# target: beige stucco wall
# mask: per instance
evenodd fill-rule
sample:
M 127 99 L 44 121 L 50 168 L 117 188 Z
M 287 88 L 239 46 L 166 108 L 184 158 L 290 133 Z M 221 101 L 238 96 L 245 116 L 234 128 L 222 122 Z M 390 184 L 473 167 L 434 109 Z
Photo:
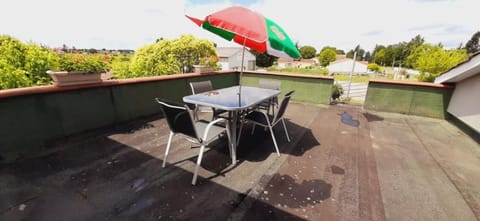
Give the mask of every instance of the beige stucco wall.
M 471 127 L 475 130 L 480 133 L 480 73 L 474 76 L 457 83 L 455 89 L 448 107 L 447 111 Z
M 240 70 L 240 69 L 242 62 L 242 50 L 239 50 L 238 52 L 231 56 L 228 60 L 228 69 L 231 70 Z M 250 61 L 254 61 L 257 59 L 256 58 L 253 54 L 246 50 L 244 56 L 244 61 L 243 66 L 244 66 L 246 70 L 255 70 L 255 67 L 249 67 L 249 63 Z

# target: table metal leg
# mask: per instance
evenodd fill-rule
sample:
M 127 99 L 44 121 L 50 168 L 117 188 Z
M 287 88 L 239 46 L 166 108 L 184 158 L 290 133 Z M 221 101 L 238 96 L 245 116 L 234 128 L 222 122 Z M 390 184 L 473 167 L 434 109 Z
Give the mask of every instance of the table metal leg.
M 232 165 L 234 165 L 236 164 L 236 160 L 237 134 L 237 125 L 238 111 L 230 111 L 229 113 L 230 121 L 228 121 L 228 127 L 230 131 L 231 138 L 229 146 L 230 146 L 230 150 L 232 161 Z

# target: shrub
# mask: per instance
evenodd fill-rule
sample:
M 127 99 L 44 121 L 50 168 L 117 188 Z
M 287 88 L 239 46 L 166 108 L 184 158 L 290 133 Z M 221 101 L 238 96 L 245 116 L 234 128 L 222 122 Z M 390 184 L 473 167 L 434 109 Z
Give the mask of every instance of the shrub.
M 381 69 L 379 65 L 375 63 L 370 63 L 369 65 L 368 63 L 367 69 L 378 73 L 379 72 L 381 72 Z
M 63 54 L 60 58 L 60 62 L 59 71 L 72 71 L 90 73 L 102 73 L 106 72 L 110 70 L 110 58 L 108 55 L 94 54 Z
M 115 61 L 113 62 L 112 63 L 112 67 L 111 71 L 114 78 L 121 79 L 129 78 L 134 77 L 133 74 L 130 69 L 130 61 Z
M 343 93 L 344 93 L 343 88 L 340 84 L 334 84 L 332 88 L 332 92 L 331 97 L 333 101 L 338 100 Z
M 130 69 L 132 77 L 149 76 L 153 76 L 171 74 L 183 72 L 189 72 L 193 71 L 193 65 L 200 64 L 204 64 L 211 67 L 216 67 L 218 59 L 216 56 L 216 51 L 213 43 L 209 41 L 194 38 L 192 35 L 183 35 L 178 39 L 170 40 L 164 39 L 152 44 L 139 49 L 136 52 L 132 59 Z

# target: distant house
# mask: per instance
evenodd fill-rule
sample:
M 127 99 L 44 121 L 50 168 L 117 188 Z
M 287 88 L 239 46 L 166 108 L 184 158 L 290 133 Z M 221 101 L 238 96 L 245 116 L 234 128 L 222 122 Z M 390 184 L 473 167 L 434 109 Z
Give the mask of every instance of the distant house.
M 476 53 L 468 60 L 460 64 L 437 77 L 434 82 L 437 83 L 455 83 L 455 88 L 448 106 L 447 111 L 461 121 L 473 129 L 478 133 L 480 133 L 480 98 L 479 100 L 480 92 L 480 53 Z
M 278 67 L 281 68 L 305 68 L 316 65 L 317 63 L 317 59 L 314 58 L 310 59 L 305 59 L 295 60 L 291 59 L 279 58 L 277 62 Z
M 420 74 L 421 73 L 417 70 L 406 68 L 394 67 L 393 70 L 394 73 L 399 73 L 403 70 L 404 70 L 406 74 L 411 75 L 412 75 L 416 76 Z
M 352 71 L 352 67 L 354 62 L 353 59 L 347 58 L 342 58 L 340 59 L 330 63 L 327 67 L 330 73 L 351 73 Z M 364 61 L 356 61 L 353 73 L 356 74 L 367 74 L 368 70 L 367 68 L 368 62 Z
M 240 69 L 242 62 L 242 54 L 243 48 L 241 47 L 217 47 L 217 54 L 219 57 L 218 65 L 220 63 L 222 70 L 240 70 Z M 255 55 L 254 55 L 246 49 L 245 51 L 244 58 L 244 65 L 245 70 L 255 70 L 256 64 L 256 59 Z

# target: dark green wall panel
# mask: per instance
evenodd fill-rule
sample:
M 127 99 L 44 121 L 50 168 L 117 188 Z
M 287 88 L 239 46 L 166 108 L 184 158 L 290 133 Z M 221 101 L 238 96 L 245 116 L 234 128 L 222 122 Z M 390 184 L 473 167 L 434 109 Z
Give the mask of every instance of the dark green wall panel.
M 261 74 L 245 73 L 242 78 L 243 85 L 258 86 L 259 79 L 269 79 L 281 81 L 282 85 L 281 84 L 282 93 L 285 93 L 291 90 L 295 90 L 295 94 L 291 99 L 298 101 L 312 103 L 329 104 L 333 82 L 333 79 L 315 78 L 309 78 L 290 76 L 283 76 L 267 74 Z
M 6 98 L 0 100 L 0 162 L 6 162 L 41 151 L 52 140 L 89 130 L 112 125 L 159 113 L 159 107 L 154 98 L 159 97 L 176 101 L 181 101 L 182 97 L 191 93 L 188 82 L 192 81 L 211 80 L 215 89 L 239 84 L 237 72 L 218 74 L 208 74 L 197 77 L 190 77 L 126 84 L 62 91 L 63 92 L 44 93 Z
M 453 89 L 451 88 L 431 87 L 416 85 L 407 85 L 371 82 L 369 84 L 364 107 L 370 110 L 400 113 L 446 119 L 446 111 Z

